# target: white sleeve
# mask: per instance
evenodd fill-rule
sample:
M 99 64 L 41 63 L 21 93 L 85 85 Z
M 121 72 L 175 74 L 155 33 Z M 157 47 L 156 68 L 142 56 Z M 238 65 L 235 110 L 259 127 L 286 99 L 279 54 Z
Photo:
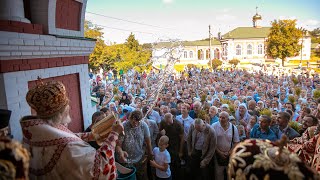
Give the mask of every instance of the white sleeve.
M 167 150 L 166 152 L 166 155 L 164 161 L 164 163 L 168 163 L 167 164 L 171 163 L 171 159 L 170 154 Z
M 234 141 L 235 143 L 240 142 L 239 133 L 237 127 L 233 125 L 234 127 Z

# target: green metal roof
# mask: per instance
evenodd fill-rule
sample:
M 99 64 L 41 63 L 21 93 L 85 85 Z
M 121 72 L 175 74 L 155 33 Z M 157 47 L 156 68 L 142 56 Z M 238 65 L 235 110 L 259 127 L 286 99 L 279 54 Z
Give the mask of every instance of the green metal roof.
M 198 40 L 194 41 L 183 41 L 182 44 L 184 46 L 209 46 L 209 40 Z M 155 47 L 157 48 L 168 47 L 172 46 L 172 43 L 170 42 L 162 42 L 158 43 Z M 219 41 L 216 39 L 212 39 L 211 44 L 212 45 L 221 45 L 220 41 Z
M 196 41 L 187 41 L 183 42 L 183 45 L 186 46 L 209 46 L 209 40 L 198 40 Z M 211 45 L 221 45 L 220 41 L 219 41 L 216 39 L 212 39 L 211 41 Z
M 263 27 L 259 28 L 251 27 L 239 27 L 227 33 L 222 36 L 223 39 L 236 39 L 253 38 L 264 38 L 268 36 L 269 32 L 271 27 Z

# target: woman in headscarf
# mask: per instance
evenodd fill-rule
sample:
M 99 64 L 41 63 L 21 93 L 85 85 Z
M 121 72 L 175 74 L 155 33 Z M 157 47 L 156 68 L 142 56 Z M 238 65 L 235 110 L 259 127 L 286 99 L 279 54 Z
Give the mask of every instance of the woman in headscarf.
M 257 106 L 257 110 L 260 111 L 264 109 L 265 108 L 264 103 L 264 102 L 260 100 L 259 102 L 258 100 Z
M 243 102 L 242 104 L 240 104 L 235 114 L 236 118 L 237 125 L 238 124 L 240 124 L 244 126 L 245 128 L 249 122 L 250 118 L 250 114 L 249 114 L 246 106 Z

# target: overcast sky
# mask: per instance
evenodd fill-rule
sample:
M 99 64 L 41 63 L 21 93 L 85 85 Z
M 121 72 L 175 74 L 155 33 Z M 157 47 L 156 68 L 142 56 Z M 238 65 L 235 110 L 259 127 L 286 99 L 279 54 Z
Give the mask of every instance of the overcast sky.
M 208 25 L 212 25 L 212 34 L 216 37 L 219 30 L 224 33 L 237 27 L 252 27 L 252 17 L 256 12 L 256 6 L 258 6 L 258 13 L 263 17 L 262 26 L 270 26 L 270 22 L 276 19 L 284 19 L 289 18 L 298 20 L 298 26 L 311 30 L 320 26 L 320 15 L 319 10 L 320 4 L 320 0 L 218 0 L 124 0 L 88 0 L 87 7 L 86 19 L 91 21 L 95 24 L 103 26 L 104 37 L 106 41 L 120 43 L 124 42 L 132 31 L 140 43 L 154 42 L 158 39 L 176 38 L 184 40 L 196 40 L 208 38 Z M 96 15 L 91 13 L 103 15 L 107 17 Z

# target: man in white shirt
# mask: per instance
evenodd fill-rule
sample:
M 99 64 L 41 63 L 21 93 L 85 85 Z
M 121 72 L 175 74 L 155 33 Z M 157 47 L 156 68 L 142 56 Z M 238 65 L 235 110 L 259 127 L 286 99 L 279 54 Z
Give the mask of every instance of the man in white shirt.
M 189 116 L 190 106 L 191 105 L 186 104 L 182 104 L 181 107 L 181 112 L 182 114 L 176 117 L 176 120 L 180 122 L 183 125 L 184 129 L 184 140 L 187 141 L 187 138 L 188 134 L 191 124 L 195 123 L 194 122 L 194 119 Z
M 217 142 L 216 154 L 215 163 L 216 174 L 216 179 L 223 179 L 227 178 L 226 176 L 228 161 L 230 155 L 232 151 L 233 147 L 235 147 L 238 142 L 239 144 L 240 140 L 238 130 L 236 127 L 229 122 L 229 114 L 226 112 L 221 112 L 219 116 L 219 122 L 213 123 L 212 127 L 215 131 L 217 139 L 219 139 Z
M 182 114 L 176 117 L 176 120 L 180 122 L 183 126 L 184 130 L 184 141 L 183 154 L 181 162 L 182 165 L 185 165 L 186 162 L 184 161 L 188 160 L 187 155 L 188 155 L 187 146 L 187 141 L 189 130 L 191 126 L 194 122 L 194 118 L 193 120 L 189 115 L 190 107 L 190 105 L 185 103 L 181 105 L 181 112 Z

